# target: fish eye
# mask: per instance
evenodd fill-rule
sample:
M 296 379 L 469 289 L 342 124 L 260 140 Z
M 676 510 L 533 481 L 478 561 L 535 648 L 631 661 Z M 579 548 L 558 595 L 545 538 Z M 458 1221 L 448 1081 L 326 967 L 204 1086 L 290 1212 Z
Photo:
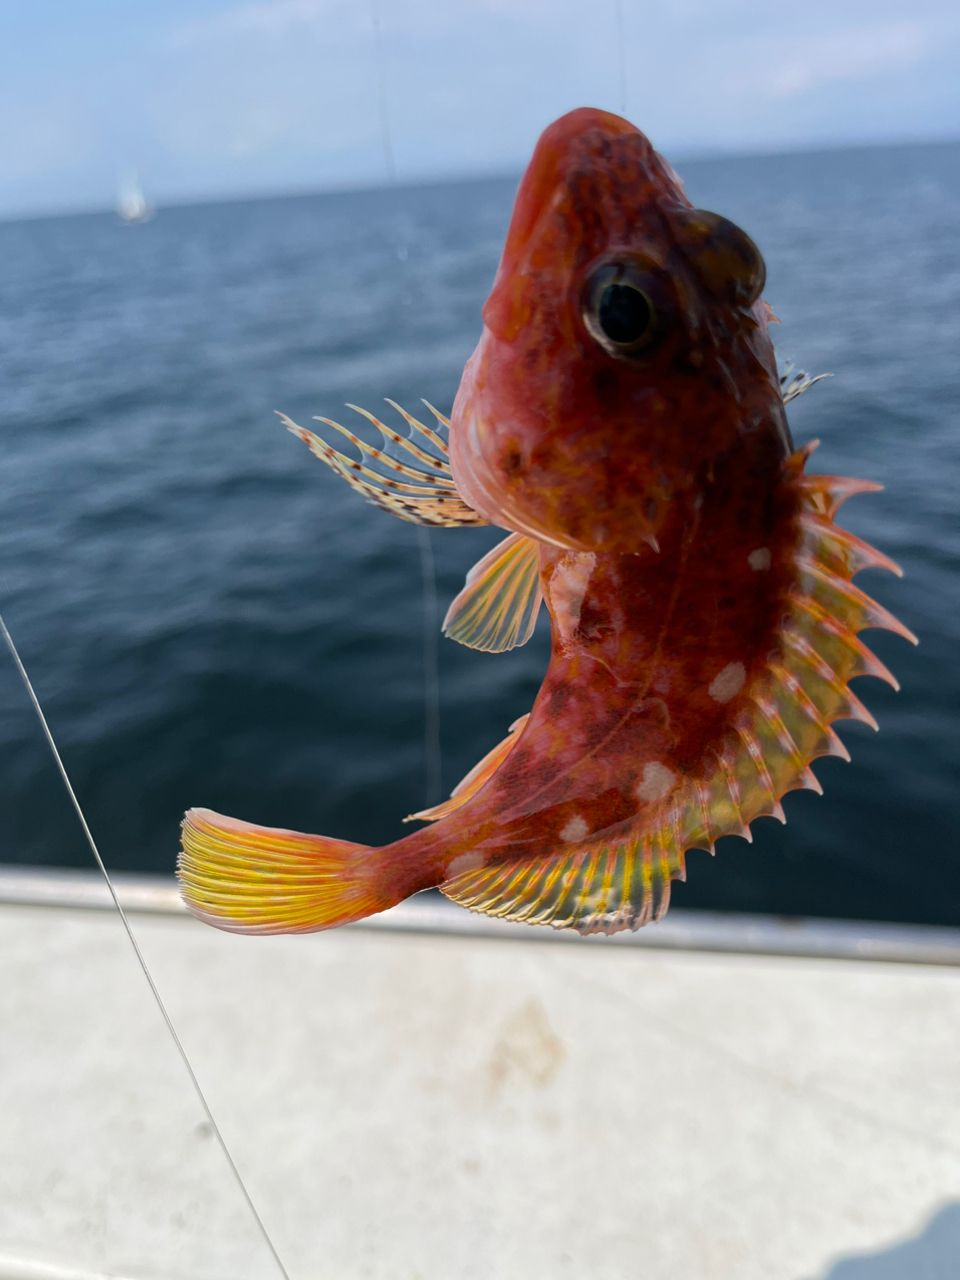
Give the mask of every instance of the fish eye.
M 683 212 L 679 219 L 682 226 L 685 252 L 706 285 L 716 295 L 743 307 L 751 307 L 761 295 L 766 281 L 766 267 L 759 249 L 750 237 L 738 226 L 720 215 L 704 210 L 695 209 Z
M 587 282 L 583 319 L 587 330 L 598 343 L 614 356 L 629 356 L 650 346 L 656 335 L 656 312 L 644 274 L 631 265 L 622 263 L 607 263 L 592 273 Z

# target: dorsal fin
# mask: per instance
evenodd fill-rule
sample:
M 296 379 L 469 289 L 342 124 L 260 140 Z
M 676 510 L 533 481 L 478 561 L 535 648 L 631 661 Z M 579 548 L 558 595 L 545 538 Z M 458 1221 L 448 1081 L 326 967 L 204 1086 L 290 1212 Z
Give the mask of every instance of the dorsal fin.
M 698 847 L 712 853 L 716 840 L 731 833 L 750 839 L 749 823 L 766 814 L 784 820 L 780 800 L 791 789 L 822 789 L 809 765 L 826 754 L 850 758 L 831 723 L 849 717 L 877 726 L 848 684 L 856 676 L 872 675 L 897 686 L 893 677 L 857 636 L 870 626 L 891 630 L 916 644 L 912 633 L 850 581 L 862 567 L 897 568 L 891 561 L 833 524 L 831 516 L 845 497 L 868 488 L 862 483 L 834 477 L 803 477 L 806 449 L 787 460 L 787 483 L 796 484 L 804 499 L 795 526 L 794 579 L 787 597 L 778 641 L 765 667 L 745 687 L 731 726 L 695 775 L 657 765 L 673 783 L 647 811 L 643 826 L 585 839 L 522 861 L 513 859 L 463 872 L 440 886 L 446 896 L 470 909 L 506 919 L 573 928 L 582 933 L 612 933 L 660 918 L 668 907 L 671 879 L 684 879 L 685 851 Z M 643 775 L 637 784 L 659 784 L 660 778 Z
M 468 573 L 464 587 L 451 603 L 443 623 L 443 633 L 465 646 L 488 652 L 502 652 L 524 644 L 532 636 L 542 599 L 539 575 L 539 544 L 534 540 L 518 533 L 512 533 L 485 555 Z
M 478 792 L 500 767 L 518 741 L 522 730 L 529 718 L 528 712 L 511 725 L 507 736 L 492 749 L 472 768 L 452 791 L 449 799 L 431 808 L 410 815 L 403 821 L 436 821 L 447 816 L 460 808 Z

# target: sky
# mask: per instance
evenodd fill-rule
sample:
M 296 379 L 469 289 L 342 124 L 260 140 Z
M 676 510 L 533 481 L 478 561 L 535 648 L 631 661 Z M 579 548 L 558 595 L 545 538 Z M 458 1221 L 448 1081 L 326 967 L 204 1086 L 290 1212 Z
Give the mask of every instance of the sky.
M 542 128 L 563 111 L 586 104 L 624 112 L 670 157 L 960 137 L 960 7 L 955 0 L 800 0 L 792 4 L 739 0 L 0 0 L 0 215 L 112 206 L 120 174 L 135 166 L 151 199 L 161 202 L 377 185 L 386 179 L 381 103 L 399 181 L 520 170 Z

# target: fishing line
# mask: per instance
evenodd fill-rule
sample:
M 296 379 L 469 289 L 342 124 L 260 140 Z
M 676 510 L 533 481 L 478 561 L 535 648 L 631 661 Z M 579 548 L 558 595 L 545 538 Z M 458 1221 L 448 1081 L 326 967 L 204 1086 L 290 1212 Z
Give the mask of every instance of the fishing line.
M 437 599 L 435 564 L 429 530 L 426 526 L 416 525 L 421 574 L 423 611 L 424 747 L 426 806 L 433 805 L 442 798 L 442 752 L 440 734 L 440 698 Z M 396 167 L 386 100 L 383 47 L 378 0 L 369 0 L 374 37 L 374 58 L 378 116 L 385 169 L 389 185 L 394 186 L 397 180 Z
M 626 59 L 624 25 L 623 0 L 615 0 L 615 8 L 617 35 L 619 78 L 620 113 L 624 118 L 627 114 L 626 89 Z
M 428 807 L 440 799 L 442 780 L 442 763 L 440 731 L 439 653 L 438 639 L 436 578 L 433 551 L 428 528 L 417 525 L 416 529 L 419 545 L 423 596 L 424 630 L 423 638 L 424 666 L 424 690 L 426 777 L 426 800 Z
M 374 37 L 374 43 L 378 114 L 385 165 L 389 182 L 392 186 L 396 181 L 396 169 L 386 103 L 382 40 L 378 0 L 371 0 L 371 12 Z
M 291 1279 L 269 1234 L 216 1120 L 181 1039 L 151 974 L 133 930 L 90 829 L 35 690 L 2 614 L 0 614 L 0 631 L 31 703 L 96 865 L 103 878 L 144 977 L 189 1078 L 203 1111 L 231 1172 L 261 1235 L 284 1280 Z

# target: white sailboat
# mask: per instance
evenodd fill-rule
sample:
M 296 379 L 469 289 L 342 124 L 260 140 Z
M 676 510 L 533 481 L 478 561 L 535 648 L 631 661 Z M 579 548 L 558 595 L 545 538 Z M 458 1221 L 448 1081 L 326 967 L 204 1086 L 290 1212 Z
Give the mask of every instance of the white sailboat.
M 118 217 L 125 225 L 145 222 L 154 216 L 155 209 L 146 199 L 136 170 L 120 185 L 116 207 Z

